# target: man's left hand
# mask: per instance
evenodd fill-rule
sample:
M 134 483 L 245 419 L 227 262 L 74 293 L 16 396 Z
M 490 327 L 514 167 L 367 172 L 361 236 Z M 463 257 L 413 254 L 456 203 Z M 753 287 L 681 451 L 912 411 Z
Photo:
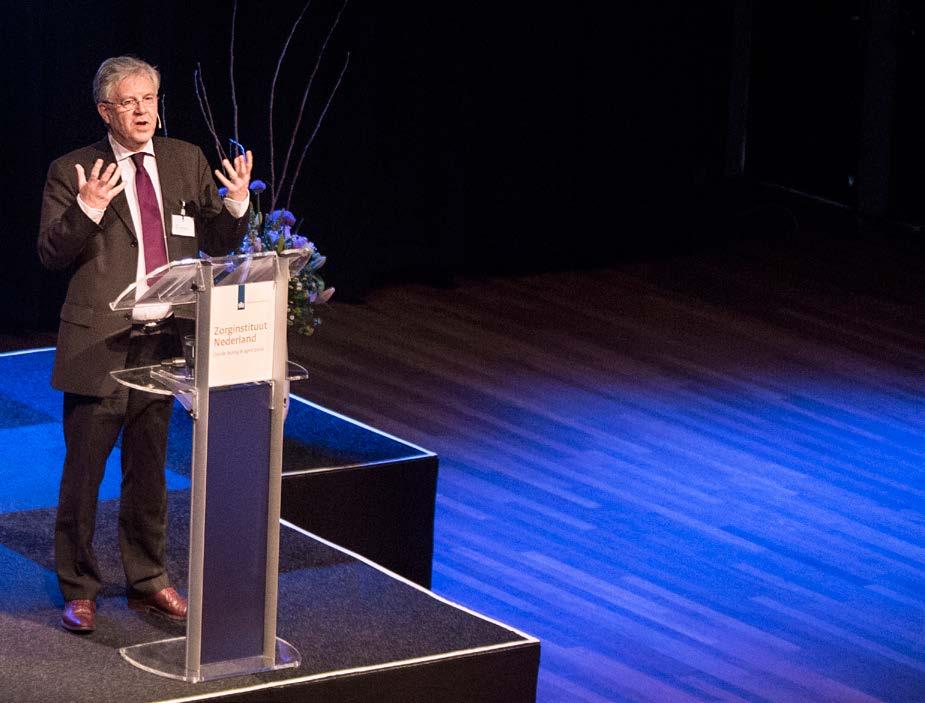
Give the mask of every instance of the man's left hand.
M 234 165 L 226 158 L 221 162 L 227 174 L 223 174 L 218 168 L 214 172 L 217 178 L 228 190 L 226 197 L 236 200 L 242 201 L 247 198 L 253 161 L 252 151 L 248 150 L 245 155 L 238 155 L 234 160 Z

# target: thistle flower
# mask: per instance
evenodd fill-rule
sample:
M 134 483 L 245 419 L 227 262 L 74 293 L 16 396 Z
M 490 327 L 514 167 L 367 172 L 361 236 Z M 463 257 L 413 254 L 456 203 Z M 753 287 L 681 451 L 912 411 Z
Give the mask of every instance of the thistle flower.
M 259 179 L 251 182 L 249 186 L 250 191 L 255 194 L 260 193 L 266 190 L 267 186 L 265 182 Z

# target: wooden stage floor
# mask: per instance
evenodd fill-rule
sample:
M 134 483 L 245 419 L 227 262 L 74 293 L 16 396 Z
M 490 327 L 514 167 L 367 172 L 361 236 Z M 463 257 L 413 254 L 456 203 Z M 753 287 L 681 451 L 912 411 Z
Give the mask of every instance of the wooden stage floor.
M 374 292 L 365 304 L 332 306 L 315 338 L 293 344 L 293 353 L 314 372 L 299 394 L 435 451 L 441 458 L 437 511 L 434 590 L 540 637 L 542 644 L 539 702 L 802 701 L 925 701 L 925 321 L 922 312 L 925 260 L 923 246 L 815 239 L 765 245 L 740 243 L 712 253 L 591 272 L 533 275 L 463 282 L 451 290 L 406 285 Z

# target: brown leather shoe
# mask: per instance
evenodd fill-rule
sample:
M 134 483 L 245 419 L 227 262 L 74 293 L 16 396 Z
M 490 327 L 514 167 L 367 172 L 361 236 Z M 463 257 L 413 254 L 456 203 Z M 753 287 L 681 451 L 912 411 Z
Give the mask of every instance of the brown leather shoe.
M 128 598 L 128 605 L 131 610 L 153 613 L 174 621 L 181 622 L 186 620 L 188 607 L 186 599 L 172 587 L 167 587 L 156 593 L 145 596 Z
M 80 633 L 86 633 L 93 632 L 95 628 L 95 614 L 96 606 L 94 601 L 84 599 L 66 600 L 62 616 L 62 624 L 64 628 L 70 631 Z

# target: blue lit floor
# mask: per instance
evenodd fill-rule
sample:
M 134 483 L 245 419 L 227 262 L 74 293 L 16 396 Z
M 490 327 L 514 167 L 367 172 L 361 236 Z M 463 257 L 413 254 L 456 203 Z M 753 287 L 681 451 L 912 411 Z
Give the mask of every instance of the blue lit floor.
M 538 699 L 541 703 L 623 701 L 654 703 L 733 701 L 774 702 L 925 701 L 925 320 L 921 313 L 921 258 L 878 261 L 867 245 L 814 248 L 694 258 L 607 271 L 537 275 L 467 282 L 446 291 L 411 285 L 375 292 L 365 305 L 333 309 L 316 339 L 297 346 L 314 376 L 312 399 L 433 450 L 440 456 L 433 590 L 541 638 L 542 658 Z

